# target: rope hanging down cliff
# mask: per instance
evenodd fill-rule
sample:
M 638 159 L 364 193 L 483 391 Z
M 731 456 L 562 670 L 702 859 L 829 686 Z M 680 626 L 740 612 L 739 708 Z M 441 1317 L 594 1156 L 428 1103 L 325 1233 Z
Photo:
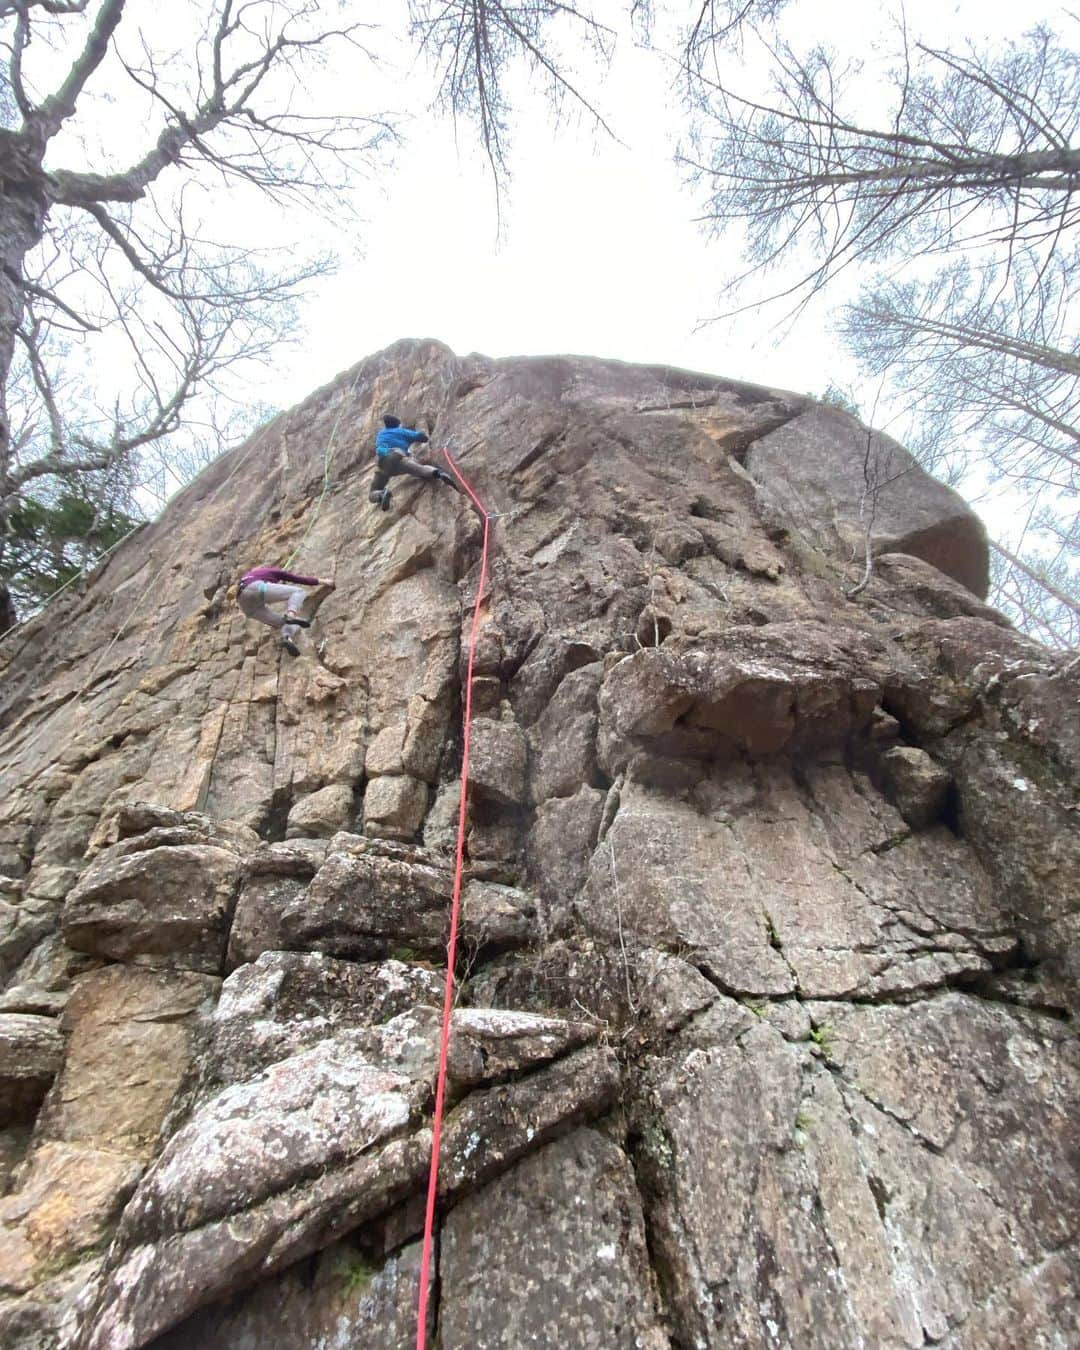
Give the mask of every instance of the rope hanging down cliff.
M 455 984 L 454 976 L 462 881 L 472 712 L 472 688 L 475 646 L 486 582 L 490 523 L 491 517 L 453 459 L 448 448 L 444 446 L 443 453 L 450 468 L 484 519 L 480 570 L 469 640 L 463 724 L 463 745 L 456 847 L 447 955 L 447 965 L 433 1125 L 432 1142 L 420 1276 L 416 1350 L 425 1350 L 427 1313 L 442 1123 L 446 1084 L 449 1034 Z

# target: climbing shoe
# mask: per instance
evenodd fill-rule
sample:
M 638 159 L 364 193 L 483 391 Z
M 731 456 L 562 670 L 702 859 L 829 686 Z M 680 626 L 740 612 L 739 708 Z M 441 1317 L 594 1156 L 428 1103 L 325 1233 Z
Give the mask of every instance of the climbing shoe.
M 440 469 L 436 469 L 435 478 L 438 481 L 447 483 L 452 486 L 456 486 L 455 480 L 447 472 Z
M 282 645 L 289 654 L 294 657 L 299 657 L 300 653 L 300 649 L 295 642 L 288 638 L 282 638 Z
M 390 489 L 386 488 L 382 492 L 379 504 L 383 511 L 389 511 L 392 499 Z
M 311 624 L 310 620 L 291 614 L 286 614 L 285 619 L 286 623 L 304 629 L 310 628 Z

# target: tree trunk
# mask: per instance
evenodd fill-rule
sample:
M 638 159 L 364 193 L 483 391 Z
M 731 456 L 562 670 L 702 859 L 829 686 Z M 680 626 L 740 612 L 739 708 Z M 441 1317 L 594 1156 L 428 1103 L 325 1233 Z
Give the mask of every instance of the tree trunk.
M 996 541 L 991 541 L 991 547 L 997 552 L 1011 565 L 1045 590 L 1056 601 L 1080 618 L 1080 604 L 1044 576 L 1027 565 L 1020 558 Z
M 15 335 L 24 315 L 24 294 L 22 286 L 26 257 L 42 239 L 47 203 L 39 165 L 23 166 L 18 150 L 26 148 L 9 135 L 0 146 L 0 502 L 7 501 L 10 476 L 14 469 L 12 435 L 6 397 L 14 351 Z M 16 622 L 13 600 L 3 578 L 4 541 L 7 534 L 7 510 L 0 507 L 0 635 Z M 19 173 L 28 166 L 32 174 Z

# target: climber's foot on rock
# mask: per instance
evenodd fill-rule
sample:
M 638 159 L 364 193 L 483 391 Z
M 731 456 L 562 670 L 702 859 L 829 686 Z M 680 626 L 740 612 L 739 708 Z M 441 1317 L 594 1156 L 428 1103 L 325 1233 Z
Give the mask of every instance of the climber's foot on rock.
M 392 498 L 390 490 L 391 489 L 387 488 L 382 491 L 379 502 L 380 507 L 384 511 L 389 511 Z
M 300 648 L 291 638 L 282 638 L 282 647 L 293 657 L 299 657 L 300 653 Z
M 304 618 L 294 614 L 286 614 L 286 623 L 304 629 L 310 628 L 311 624 L 310 620 Z

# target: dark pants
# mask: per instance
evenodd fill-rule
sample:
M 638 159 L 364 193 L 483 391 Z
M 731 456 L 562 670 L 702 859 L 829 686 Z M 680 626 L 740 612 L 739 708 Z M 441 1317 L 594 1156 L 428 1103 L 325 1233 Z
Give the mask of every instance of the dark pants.
M 385 455 L 378 457 L 376 469 L 369 493 L 369 501 L 376 502 L 387 485 L 390 478 L 399 475 L 405 475 L 429 481 L 437 476 L 438 470 L 433 466 L 419 463 L 401 451 L 394 450 Z

